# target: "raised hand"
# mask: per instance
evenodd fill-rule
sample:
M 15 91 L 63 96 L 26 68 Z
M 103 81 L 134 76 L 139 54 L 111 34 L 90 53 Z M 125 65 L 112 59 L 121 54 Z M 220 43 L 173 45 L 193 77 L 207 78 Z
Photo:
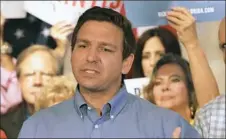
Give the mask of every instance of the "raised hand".
M 66 51 L 67 47 L 69 43 L 68 36 L 69 35 L 73 32 L 74 26 L 71 24 L 65 21 L 60 21 L 62 22 L 59 22 L 53 26 L 52 26 L 50 30 L 50 34 L 55 40 L 57 44 L 57 46 L 54 51 L 59 58 L 63 58 L 64 55 Z
M 198 42 L 198 39 L 196 29 L 196 23 L 195 19 L 192 15 L 186 8 L 180 7 L 174 7 L 176 8 L 172 8 L 172 10 L 167 13 L 167 17 L 169 25 L 176 29 L 179 39 L 183 44 L 185 47 L 190 46 L 192 46 Z
M 59 22 L 52 26 L 50 30 L 50 35 L 58 42 L 60 41 L 62 43 L 67 43 L 68 39 L 67 40 L 68 35 L 72 33 L 74 28 L 75 27 L 71 24 L 65 21 L 60 21 L 62 22 Z

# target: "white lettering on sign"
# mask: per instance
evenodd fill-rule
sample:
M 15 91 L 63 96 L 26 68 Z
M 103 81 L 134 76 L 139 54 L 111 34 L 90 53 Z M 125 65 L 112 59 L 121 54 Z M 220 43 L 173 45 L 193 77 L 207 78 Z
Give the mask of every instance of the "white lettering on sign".
M 106 0 L 101 1 L 95 0 L 86 1 L 84 0 L 75 0 L 77 1 L 63 0 L 64 1 L 58 0 L 60 1 L 25 1 L 25 10 L 31 14 L 52 25 L 60 21 L 65 20 L 74 23 L 76 23 L 80 15 L 88 9 L 92 7 L 97 6 L 101 7 L 110 8 L 118 12 L 121 12 L 123 7 L 123 1 L 121 0 L 116 0 L 112 1 Z
M 213 13 L 215 11 L 214 8 L 215 7 L 208 7 L 204 8 L 193 8 L 189 9 L 191 13 L 191 14 L 196 15 L 194 14 L 198 14 Z M 162 12 L 158 12 L 158 17 L 166 17 L 166 15 L 167 11 L 160 11 Z

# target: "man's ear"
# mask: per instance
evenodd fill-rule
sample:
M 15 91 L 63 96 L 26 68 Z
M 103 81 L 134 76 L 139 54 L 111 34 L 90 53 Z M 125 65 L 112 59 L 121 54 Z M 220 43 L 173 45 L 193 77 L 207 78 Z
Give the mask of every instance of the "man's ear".
M 130 54 L 128 57 L 123 60 L 122 73 L 123 74 L 127 74 L 130 70 L 133 64 L 134 58 L 134 54 Z

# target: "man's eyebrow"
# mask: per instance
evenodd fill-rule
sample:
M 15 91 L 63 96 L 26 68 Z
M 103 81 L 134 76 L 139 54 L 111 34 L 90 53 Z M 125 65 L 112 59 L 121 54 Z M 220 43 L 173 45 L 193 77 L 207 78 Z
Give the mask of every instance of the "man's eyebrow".
M 115 48 L 113 49 L 117 49 L 117 46 L 114 44 L 106 42 L 101 41 L 97 43 L 101 44 L 99 45 L 105 46 L 109 46 Z M 91 42 L 85 39 L 77 39 L 77 41 L 75 42 L 79 43 L 83 43 L 90 44 Z
M 104 42 L 100 42 L 101 45 L 113 47 L 115 49 L 117 49 L 117 46 L 111 43 Z
M 77 39 L 76 41 L 77 43 L 81 42 L 86 43 L 91 43 L 87 40 L 85 39 Z

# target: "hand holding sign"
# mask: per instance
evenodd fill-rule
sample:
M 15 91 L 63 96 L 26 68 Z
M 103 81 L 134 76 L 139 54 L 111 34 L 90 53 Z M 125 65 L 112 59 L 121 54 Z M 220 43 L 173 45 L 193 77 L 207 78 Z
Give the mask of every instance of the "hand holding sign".
M 180 7 L 174 7 L 176 8 L 172 8 L 172 10 L 167 13 L 167 17 L 169 25 L 176 29 L 178 36 L 180 40 L 186 48 L 187 45 L 188 46 L 195 46 L 192 44 L 197 44 L 198 40 L 196 29 L 196 23 L 195 19 L 192 15 L 186 8 Z
M 59 22 L 53 26 L 52 26 L 50 30 L 50 34 L 57 42 L 66 44 L 68 40 L 67 36 L 68 38 L 68 34 L 69 36 L 73 31 L 74 27 L 75 26 L 65 21 L 61 21 Z
M 57 46 L 55 50 L 56 54 L 61 58 L 63 57 L 67 48 L 69 41 L 68 37 L 73 31 L 74 27 L 75 26 L 65 21 L 61 21 L 52 26 L 50 30 L 50 34 L 55 40 L 57 44 Z
M 125 5 L 126 15 L 133 25 L 133 27 L 155 26 L 162 25 L 166 25 L 167 21 L 165 17 L 167 12 L 167 11 L 171 9 L 171 7 L 179 7 L 177 6 L 185 7 L 188 9 L 197 20 L 197 22 L 204 22 L 221 20 L 225 15 L 225 1 L 124 1 Z

